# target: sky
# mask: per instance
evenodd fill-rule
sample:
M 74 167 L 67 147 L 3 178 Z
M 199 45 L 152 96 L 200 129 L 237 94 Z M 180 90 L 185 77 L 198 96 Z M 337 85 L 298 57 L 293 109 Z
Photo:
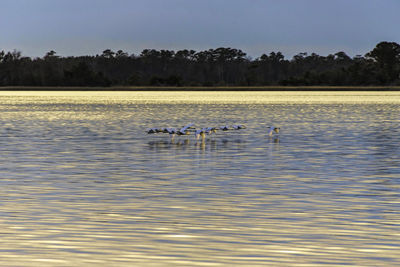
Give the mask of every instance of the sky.
M 241 49 L 254 59 L 262 54 L 281 51 L 288 59 L 301 52 L 314 52 L 321 55 L 326 55 L 342 51 L 351 56 L 362 55 L 371 50 L 381 41 L 391 41 L 400 43 L 400 0 L 208 0 L 1 0 L 0 32 L 0 50 L 10 51 L 14 49 L 20 50 L 24 56 L 41 57 L 52 49 L 62 56 L 96 55 L 106 49 L 121 50 L 136 54 L 147 48 L 176 50 L 183 49 L 206 50 L 211 48 L 226 47 Z

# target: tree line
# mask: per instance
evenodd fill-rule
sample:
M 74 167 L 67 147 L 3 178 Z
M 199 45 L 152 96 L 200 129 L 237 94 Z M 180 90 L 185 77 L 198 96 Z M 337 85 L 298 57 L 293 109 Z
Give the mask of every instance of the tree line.
M 143 50 L 140 55 L 129 54 L 121 50 L 115 52 L 109 49 L 103 51 L 101 55 L 91 56 L 61 57 L 54 51 L 50 51 L 43 57 L 33 58 L 22 56 L 20 51 L 0 51 L 0 86 L 272 86 L 277 85 L 286 86 L 335 86 L 400 85 L 400 45 L 394 42 L 380 42 L 369 52 L 362 56 L 349 57 L 345 52 L 338 52 L 324 57 L 317 54 L 299 53 L 289 60 L 280 52 L 272 52 L 251 60 L 243 50 L 224 47 L 202 51 L 184 50 L 179 51 L 147 49 Z

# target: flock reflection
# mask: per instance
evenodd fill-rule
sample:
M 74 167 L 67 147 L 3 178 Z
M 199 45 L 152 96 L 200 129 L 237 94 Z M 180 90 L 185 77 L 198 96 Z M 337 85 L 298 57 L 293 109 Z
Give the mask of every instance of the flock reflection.
M 0 152 L 3 160 L 0 165 L 0 266 L 342 266 L 399 266 L 400 192 L 400 99 L 395 93 L 378 93 L 362 95 L 323 93 L 234 93 L 224 92 L 200 94 L 188 92 L 90 93 L 16 93 L 15 97 L 9 92 L 0 96 Z M 183 136 L 173 139 L 148 135 L 145 130 L 146 125 L 180 125 L 188 120 L 203 125 L 232 124 L 240 120 L 249 130 L 215 135 L 202 141 Z M 270 124 L 281 127 L 280 135 L 270 137 L 268 131 Z
M 209 139 L 197 141 L 192 141 L 188 139 L 184 140 L 177 140 L 179 141 L 171 140 L 156 140 L 147 142 L 149 150 L 156 150 L 154 151 L 163 150 L 167 150 L 171 149 L 180 150 L 200 150 L 204 151 L 206 150 L 210 151 L 223 150 L 229 148 L 234 147 L 238 149 L 246 149 L 246 141 L 239 139 L 235 139 L 231 140 L 227 139 L 215 140 L 209 140 Z
M 188 139 L 180 140 L 171 139 L 151 140 L 147 142 L 147 148 L 151 151 L 156 151 L 173 150 L 180 150 L 184 151 L 187 150 L 210 151 L 216 151 L 221 150 L 223 151 L 235 148 L 233 149 L 245 150 L 249 141 L 241 138 L 230 139 L 222 138 L 217 138 L 215 139 L 192 140 Z M 271 143 L 276 145 L 280 143 L 280 136 L 274 136 L 272 137 L 267 137 L 265 142 Z

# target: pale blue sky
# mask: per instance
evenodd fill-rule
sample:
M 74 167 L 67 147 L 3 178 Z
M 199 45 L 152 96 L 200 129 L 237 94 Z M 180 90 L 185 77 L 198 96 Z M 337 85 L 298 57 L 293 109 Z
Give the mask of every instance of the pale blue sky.
M 108 48 L 115 50 L 121 49 L 130 53 L 139 54 L 144 48 L 167 49 L 177 50 L 185 48 L 197 50 L 202 50 L 224 46 L 241 49 L 254 57 L 273 51 L 282 51 L 287 58 L 301 52 L 316 52 L 322 55 L 343 51 L 352 56 L 368 52 L 381 40 L 400 42 L 400 0 L 0 0 L 1 13 L 0 20 L 1 31 L 0 38 L 0 50 L 21 50 L 26 56 L 42 56 L 51 49 L 64 56 L 74 55 L 97 54 Z

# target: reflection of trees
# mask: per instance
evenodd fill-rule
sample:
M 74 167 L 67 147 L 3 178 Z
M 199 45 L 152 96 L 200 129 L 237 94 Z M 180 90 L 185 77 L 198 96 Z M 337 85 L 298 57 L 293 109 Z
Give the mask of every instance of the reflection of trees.
M 98 56 L 63 57 L 57 56 L 55 51 L 51 50 L 42 58 L 23 57 L 20 52 L 15 50 L 11 52 L 0 51 L 0 86 L 100 86 L 116 85 L 159 86 L 232 86 L 291 85 L 387 85 L 400 84 L 400 45 L 393 42 L 381 42 L 371 51 L 363 57 L 358 55 L 352 58 L 342 51 L 326 56 L 321 56 L 314 53 L 299 53 L 290 60 L 285 59 L 281 52 L 272 52 L 263 54 L 259 57 L 254 59 L 247 57 L 246 53 L 239 49 L 224 47 L 202 51 L 187 50 L 187 49 L 177 51 L 167 50 L 145 49 L 138 55 L 131 55 L 121 50 L 115 52 L 110 49 L 106 49 Z

